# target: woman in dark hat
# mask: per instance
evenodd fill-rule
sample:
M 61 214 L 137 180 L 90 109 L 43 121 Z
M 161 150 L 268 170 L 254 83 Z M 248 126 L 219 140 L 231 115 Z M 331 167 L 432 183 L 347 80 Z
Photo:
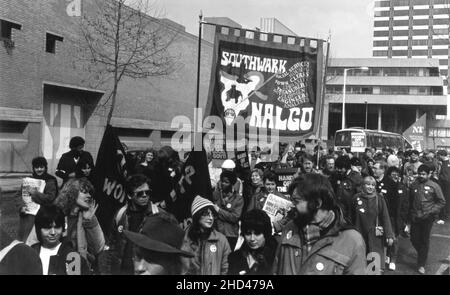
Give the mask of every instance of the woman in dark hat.
M 181 274 L 181 256 L 185 256 L 190 257 L 194 256 L 192 253 L 181 250 L 183 244 L 184 232 L 174 221 L 161 214 L 157 214 L 148 216 L 140 232 L 136 233 L 128 230 L 124 230 L 124 234 L 134 245 L 134 258 L 133 258 L 135 273 L 137 275 L 177 275 Z
M 235 275 L 270 275 L 277 247 L 277 243 L 275 239 L 272 235 L 271 221 L 267 213 L 259 209 L 255 209 L 245 213 L 241 220 L 241 234 L 244 238 L 244 242 L 241 248 L 229 255 L 229 270 L 228 274 Z

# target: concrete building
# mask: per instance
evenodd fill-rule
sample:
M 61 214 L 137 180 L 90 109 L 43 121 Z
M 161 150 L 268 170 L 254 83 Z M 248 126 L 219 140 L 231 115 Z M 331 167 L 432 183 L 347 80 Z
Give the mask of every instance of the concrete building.
M 448 75 L 449 26 L 450 4 L 449 0 L 376 0 L 374 11 L 373 53 L 373 57 L 389 58 L 429 58 L 438 59 L 440 72 L 444 78 Z
M 270 17 L 262 17 L 260 20 L 260 25 L 259 29 L 263 32 L 270 33 L 284 34 L 285 35 L 297 36 L 297 34 L 290 29 L 276 18 Z
M 31 172 L 31 159 L 39 155 L 44 155 L 49 162 L 49 171 L 53 172 L 62 153 L 68 151 L 68 144 L 71 137 L 79 135 L 86 139 L 85 149 L 91 152 L 95 158 L 103 134 L 108 109 L 101 108 L 112 89 L 111 83 L 98 84 L 96 80 L 88 79 L 90 72 L 73 65 L 79 58 L 75 51 L 82 40 L 79 29 L 80 17 L 67 14 L 68 7 L 73 1 L 49 0 L 44 1 L 10 0 L 0 0 L 0 172 Z M 169 47 L 170 54 L 176 57 L 176 70 L 169 75 L 139 80 L 127 78 L 123 80 L 119 88 L 117 103 L 111 123 L 117 130 L 123 142 L 131 148 L 157 147 L 169 143 L 172 135 L 179 128 L 170 126 L 173 117 L 180 115 L 193 119 L 196 96 L 197 48 L 198 38 L 184 31 L 183 27 L 168 20 L 162 20 L 166 29 L 177 34 L 175 41 Z M 204 107 L 207 99 L 212 57 L 212 44 L 204 41 L 202 45 L 202 55 L 200 89 L 200 107 Z M 94 0 L 83 0 L 82 5 L 82 13 L 93 13 L 92 4 Z
M 445 117 L 446 111 L 447 99 L 443 92 L 443 79 L 439 74 L 439 59 L 386 59 L 368 58 L 366 59 L 330 59 L 327 75 L 326 92 L 322 125 L 323 129 L 322 138 L 332 139 L 336 130 L 341 129 L 342 105 L 343 99 L 344 69 L 368 67 L 367 71 L 356 69 L 347 71 L 346 88 L 346 127 L 366 127 L 370 129 L 378 129 L 391 132 L 402 133 L 425 112 L 429 120 Z

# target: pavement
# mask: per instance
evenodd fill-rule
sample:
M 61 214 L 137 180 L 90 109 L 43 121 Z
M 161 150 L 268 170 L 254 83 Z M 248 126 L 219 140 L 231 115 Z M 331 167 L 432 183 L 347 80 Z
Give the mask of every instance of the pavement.
M 446 222 L 445 224 L 441 225 L 434 223 L 430 239 L 430 246 L 426 268 L 426 275 L 444 274 L 450 274 L 448 270 L 449 261 L 445 260 L 450 254 L 450 222 Z M 396 271 L 385 270 L 385 275 L 420 275 L 417 271 L 417 255 L 415 250 L 411 243 L 409 238 L 399 236 L 399 248 L 396 266 Z M 447 269 L 447 273 L 442 273 L 444 269 Z
M 31 173 L 0 173 L 0 187 L 1 191 L 6 192 L 16 191 L 20 189 L 22 178 L 27 177 L 31 177 Z

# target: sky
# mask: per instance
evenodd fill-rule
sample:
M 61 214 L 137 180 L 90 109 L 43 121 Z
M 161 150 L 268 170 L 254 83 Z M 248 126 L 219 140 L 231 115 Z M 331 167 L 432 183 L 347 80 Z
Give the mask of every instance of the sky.
M 260 26 L 260 17 L 275 17 L 299 36 L 304 37 L 326 39 L 331 31 L 331 57 L 340 58 L 364 58 L 371 57 L 373 26 L 373 6 L 374 0 L 245 0 L 229 0 L 225 1 L 211 0 L 157 0 L 154 5 L 162 11 L 162 15 L 186 27 L 187 32 L 198 35 L 198 17 L 201 9 L 204 17 L 228 17 L 240 24 L 245 28 L 252 29 Z

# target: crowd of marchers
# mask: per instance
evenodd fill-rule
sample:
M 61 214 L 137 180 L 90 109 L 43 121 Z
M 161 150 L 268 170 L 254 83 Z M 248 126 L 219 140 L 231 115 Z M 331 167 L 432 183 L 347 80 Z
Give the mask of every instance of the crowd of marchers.
M 181 223 L 170 203 L 172 193 L 178 191 L 167 188 L 169 182 L 162 180 L 162 174 L 177 179 L 187 158 L 181 159 L 175 151 L 169 147 L 146 151 L 134 157 L 127 156 L 127 168 L 130 173 L 126 181 L 127 203 L 115 213 L 109 233 L 103 231 L 96 217 L 97 205 L 93 197 L 96 189 L 93 184 L 95 169 L 92 155 L 84 149 L 85 140 L 79 136 L 70 140 L 70 150 L 61 157 L 54 176 L 49 174 L 46 159 L 38 156 L 32 160 L 33 178 L 46 181 L 43 193 L 33 188 L 28 192 L 34 202 L 41 206 L 35 215 L 28 213 L 19 191 L 16 198 L 19 221 L 17 238 L 0 252 L 0 274 L 89 275 L 119 274 L 236 275 L 358 274 L 381 273 L 396 270 L 399 236 L 409 237 L 417 253 L 417 271 L 425 275 L 431 230 L 435 222 L 442 224 L 447 221 L 450 213 L 450 163 L 445 150 L 419 152 L 415 150 L 402 151 L 366 149 L 365 153 L 353 154 L 348 150 L 336 151 L 316 148 L 309 154 L 303 144 L 282 145 L 276 162 L 262 162 L 260 148 L 255 148 L 249 154 L 249 169 L 237 169 L 236 159 L 226 159 L 220 168 L 212 166 L 212 157 L 208 154 L 208 166 L 212 189 L 211 197 L 196 195 L 189 208 L 190 224 Z M 263 209 L 267 198 L 271 194 L 290 201 L 292 205 L 289 211 L 280 219 L 273 221 Z M 296 172 L 285 195 L 277 190 L 277 170 L 293 168 Z

